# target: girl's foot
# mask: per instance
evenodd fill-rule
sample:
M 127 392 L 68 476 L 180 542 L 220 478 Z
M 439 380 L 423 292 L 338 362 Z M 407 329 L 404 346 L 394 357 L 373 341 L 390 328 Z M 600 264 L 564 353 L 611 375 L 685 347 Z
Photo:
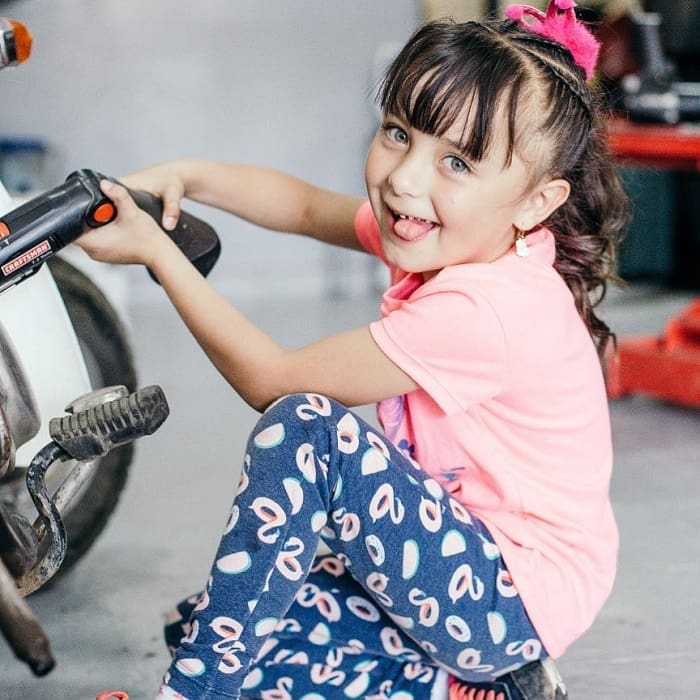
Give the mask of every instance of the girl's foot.
M 461 681 L 455 678 L 450 678 L 449 685 L 449 700 L 567 700 L 568 695 L 563 681 L 551 659 L 547 659 L 528 664 L 491 682 L 473 682 Z
M 99 694 L 96 698 L 96 700 L 129 700 L 128 695 L 121 691 L 106 691 Z

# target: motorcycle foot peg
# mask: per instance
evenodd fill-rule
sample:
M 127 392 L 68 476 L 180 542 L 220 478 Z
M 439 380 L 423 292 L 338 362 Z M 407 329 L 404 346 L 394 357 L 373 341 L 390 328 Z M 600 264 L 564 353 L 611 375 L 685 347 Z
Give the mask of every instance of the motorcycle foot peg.
M 153 384 L 128 395 L 123 387 L 113 387 L 88 394 L 75 400 L 66 408 L 71 414 L 49 420 L 49 432 L 52 440 L 64 450 L 68 457 L 80 461 L 95 459 L 106 454 L 113 448 L 155 432 L 169 415 L 169 407 L 162 389 Z

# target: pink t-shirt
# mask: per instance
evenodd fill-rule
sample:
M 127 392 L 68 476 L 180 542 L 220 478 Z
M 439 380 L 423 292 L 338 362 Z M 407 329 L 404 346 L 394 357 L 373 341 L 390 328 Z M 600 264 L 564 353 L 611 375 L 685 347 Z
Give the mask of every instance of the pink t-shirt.
M 390 267 L 392 285 L 384 295 L 381 320 L 370 324 L 371 335 L 384 353 L 419 385 L 418 389 L 404 396 L 380 402 L 377 413 L 387 435 L 487 526 L 502 554 L 530 618 L 550 655 L 557 657 L 590 626 L 612 589 L 616 566 L 618 534 L 609 498 L 612 454 L 608 407 L 601 368 L 593 343 L 575 307 L 571 292 L 553 267 L 555 248 L 553 234 L 544 228 L 528 235 L 529 258 L 517 257 L 512 250 L 492 263 L 451 265 L 423 284 L 422 276 Z M 377 224 L 368 202 L 359 209 L 355 222 L 358 239 L 371 252 L 383 257 Z

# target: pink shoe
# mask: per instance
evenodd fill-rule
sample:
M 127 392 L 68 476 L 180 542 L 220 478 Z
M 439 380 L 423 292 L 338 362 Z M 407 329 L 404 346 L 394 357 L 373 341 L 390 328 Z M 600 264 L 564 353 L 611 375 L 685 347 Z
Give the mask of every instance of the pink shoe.
M 99 694 L 96 698 L 96 700 L 129 700 L 128 696 L 125 692 L 119 691 L 106 691 Z
M 448 679 L 449 693 L 449 700 L 568 700 L 568 695 L 565 686 L 552 660 L 546 659 L 529 663 L 516 670 L 499 677 L 490 682 L 475 682 L 461 681 L 453 677 Z

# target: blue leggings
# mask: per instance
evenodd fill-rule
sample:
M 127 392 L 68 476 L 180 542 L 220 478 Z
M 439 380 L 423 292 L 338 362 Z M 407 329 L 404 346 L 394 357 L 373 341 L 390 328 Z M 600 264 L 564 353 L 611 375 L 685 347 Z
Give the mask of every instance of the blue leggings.
M 263 414 L 248 443 L 240 483 L 205 591 L 179 605 L 177 617 L 166 627 L 166 640 L 176 649 L 164 683 L 189 700 L 240 698 L 323 700 L 327 698 L 429 698 L 438 667 L 463 679 L 484 681 L 547 655 L 524 609 L 497 548 L 485 527 L 413 462 L 362 419 L 337 402 L 313 393 L 282 398 Z M 333 554 L 316 554 L 322 539 Z

